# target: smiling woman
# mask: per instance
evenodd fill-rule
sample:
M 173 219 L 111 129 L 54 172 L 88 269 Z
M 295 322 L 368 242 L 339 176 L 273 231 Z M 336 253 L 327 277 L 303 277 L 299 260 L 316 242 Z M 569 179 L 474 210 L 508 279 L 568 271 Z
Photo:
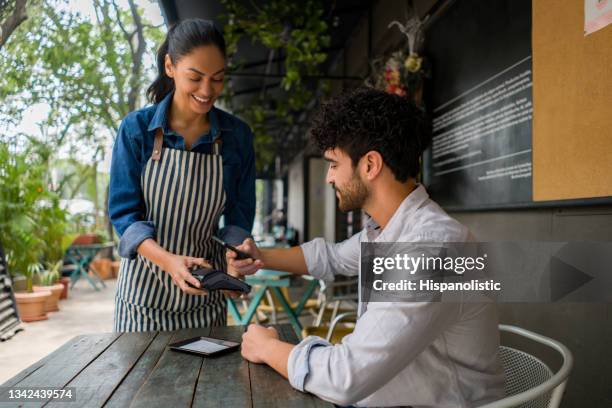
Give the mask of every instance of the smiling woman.
M 172 121 L 173 128 L 181 134 L 185 140 L 186 147 L 188 150 L 195 140 L 204 132 L 209 130 L 210 125 L 208 121 L 197 120 L 197 116 L 206 115 L 222 91 L 224 86 L 225 57 L 220 49 L 213 45 L 204 45 L 196 48 L 190 53 L 174 63 L 170 55 L 166 53 L 164 61 L 165 72 L 175 83 L 174 99 L 176 106 L 171 108 L 170 117 Z
M 225 57 L 225 43 L 221 32 L 209 21 L 191 18 L 171 27 L 157 54 L 158 76 L 147 92 L 153 105 L 128 114 L 122 122 L 113 151 L 109 199 L 109 216 L 121 238 L 119 252 L 122 258 L 116 297 L 115 331 L 156 331 L 226 324 L 225 301 L 222 292 L 200 290 L 199 282 L 191 273 L 192 267 L 210 265 L 215 269 L 226 270 L 224 249 L 213 242 L 210 237 L 217 234 L 227 242 L 239 244 L 248 236 L 253 224 L 255 205 L 255 169 L 252 131 L 243 121 L 213 106 L 224 87 Z M 220 215 L 224 215 L 225 227 L 219 230 Z

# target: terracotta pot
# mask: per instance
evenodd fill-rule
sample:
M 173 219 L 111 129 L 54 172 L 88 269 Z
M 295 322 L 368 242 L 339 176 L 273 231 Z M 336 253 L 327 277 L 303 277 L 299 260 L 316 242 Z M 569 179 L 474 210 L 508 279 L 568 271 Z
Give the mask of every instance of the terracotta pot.
M 60 300 L 65 299 L 69 298 L 68 297 L 69 286 L 71 282 L 71 279 L 68 277 L 63 277 L 60 279 L 60 283 L 63 285 L 63 289 L 62 292 L 60 296 Z
M 34 292 L 30 293 L 26 292 L 16 292 L 15 297 L 17 304 L 20 319 L 25 322 L 31 322 L 45 320 L 48 318 L 45 311 L 45 304 L 48 298 L 52 296 L 52 292 L 48 290 L 46 291 Z
M 83 234 L 79 236 L 72 242 L 72 245 L 90 245 L 94 244 L 99 243 L 101 242 L 99 237 L 95 234 Z
M 111 265 L 112 272 L 113 278 L 117 278 L 119 273 L 120 265 L 120 261 L 113 261 Z
M 42 286 L 34 285 L 33 288 L 34 292 L 40 292 L 51 291 L 52 295 L 46 300 L 45 307 L 45 312 L 50 312 L 59 311 L 59 307 L 58 305 L 60 297 L 64 287 L 61 283 L 58 283 L 53 285 L 47 286 Z
M 90 264 L 90 268 L 94 269 L 101 278 L 105 280 L 113 278 L 112 269 L 112 261 L 109 259 L 105 259 L 94 259 Z

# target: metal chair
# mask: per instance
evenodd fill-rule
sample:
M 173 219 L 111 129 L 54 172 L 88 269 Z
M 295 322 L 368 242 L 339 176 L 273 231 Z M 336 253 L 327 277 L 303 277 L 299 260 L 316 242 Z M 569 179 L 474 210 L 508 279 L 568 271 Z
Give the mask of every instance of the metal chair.
M 499 352 L 505 375 L 505 398 L 480 406 L 480 408 L 559 408 L 570 372 L 573 366 L 573 356 L 570 350 L 563 344 L 555 340 L 519 327 L 507 325 L 499 325 L 500 331 L 514 334 L 556 350 L 561 355 L 563 362 L 559 370 L 554 374 L 548 366 L 536 357 L 523 351 L 505 346 L 500 346 Z M 349 312 L 338 315 L 331 324 L 327 336 L 327 341 L 331 341 L 335 330 L 340 322 L 350 317 L 355 317 L 357 313 Z
M 312 335 L 322 337 L 328 332 L 329 324 L 340 314 L 351 313 L 357 309 L 358 301 L 358 277 L 342 277 L 338 276 L 335 281 L 331 282 L 319 281 L 319 292 L 316 300 L 312 299 L 316 305 L 311 310 L 315 317 L 313 325 L 304 327 L 302 331 L 302 337 L 306 337 Z M 333 338 L 334 343 L 341 341 L 342 337 L 352 331 L 351 327 L 343 328 L 339 332 L 335 334 Z
M 346 312 L 338 315 L 333 319 L 329 327 L 328 332 L 326 337 L 326 341 L 331 342 L 335 331 L 337 327 L 340 322 L 345 320 L 352 319 L 349 321 L 356 321 L 357 316 L 357 312 Z
M 320 288 L 318 300 L 319 310 L 314 322 L 314 327 L 320 327 L 326 318 L 330 323 L 335 319 L 338 314 L 344 312 L 349 313 L 357 308 L 358 298 L 358 277 L 345 277 L 339 276 L 332 282 L 320 281 Z M 342 310 L 340 306 L 342 302 L 350 304 L 349 310 Z M 329 306 L 332 306 L 332 310 L 329 311 Z M 331 311 L 331 316 L 325 316 L 330 314 Z
M 563 362 L 561 368 L 554 374 L 547 365 L 534 356 L 523 351 L 505 346 L 500 346 L 500 354 L 506 378 L 505 383 L 506 398 L 481 406 L 481 408 L 508 408 L 512 407 L 529 408 L 555 408 L 559 407 L 573 363 L 573 355 L 566 346 L 555 340 L 519 327 L 504 325 L 500 325 L 500 330 L 505 332 L 512 333 L 556 350 L 562 356 Z

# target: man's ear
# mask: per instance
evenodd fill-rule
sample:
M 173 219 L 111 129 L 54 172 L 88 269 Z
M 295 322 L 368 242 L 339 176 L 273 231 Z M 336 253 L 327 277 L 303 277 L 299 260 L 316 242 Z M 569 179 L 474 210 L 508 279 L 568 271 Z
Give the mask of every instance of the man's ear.
M 365 176 L 367 180 L 372 180 L 376 178 L 382 171 L 384 163 L 382 157 L 380 153 L 376 151 L 370 151 L 364 155 Z
M 170 57 L 168 54 L 166 54 L 164 64 L 166 74 L 168 77 L 173 78 L 174 76 L 174 66 Z

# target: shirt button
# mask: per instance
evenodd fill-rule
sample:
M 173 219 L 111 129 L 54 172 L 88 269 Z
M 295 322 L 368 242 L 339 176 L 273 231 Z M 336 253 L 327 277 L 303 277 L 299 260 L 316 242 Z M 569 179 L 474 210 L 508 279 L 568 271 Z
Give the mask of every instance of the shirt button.
M 160 151 L 156 150 L 155 149 L 154 154 L 158 154 L 159 152 Z

